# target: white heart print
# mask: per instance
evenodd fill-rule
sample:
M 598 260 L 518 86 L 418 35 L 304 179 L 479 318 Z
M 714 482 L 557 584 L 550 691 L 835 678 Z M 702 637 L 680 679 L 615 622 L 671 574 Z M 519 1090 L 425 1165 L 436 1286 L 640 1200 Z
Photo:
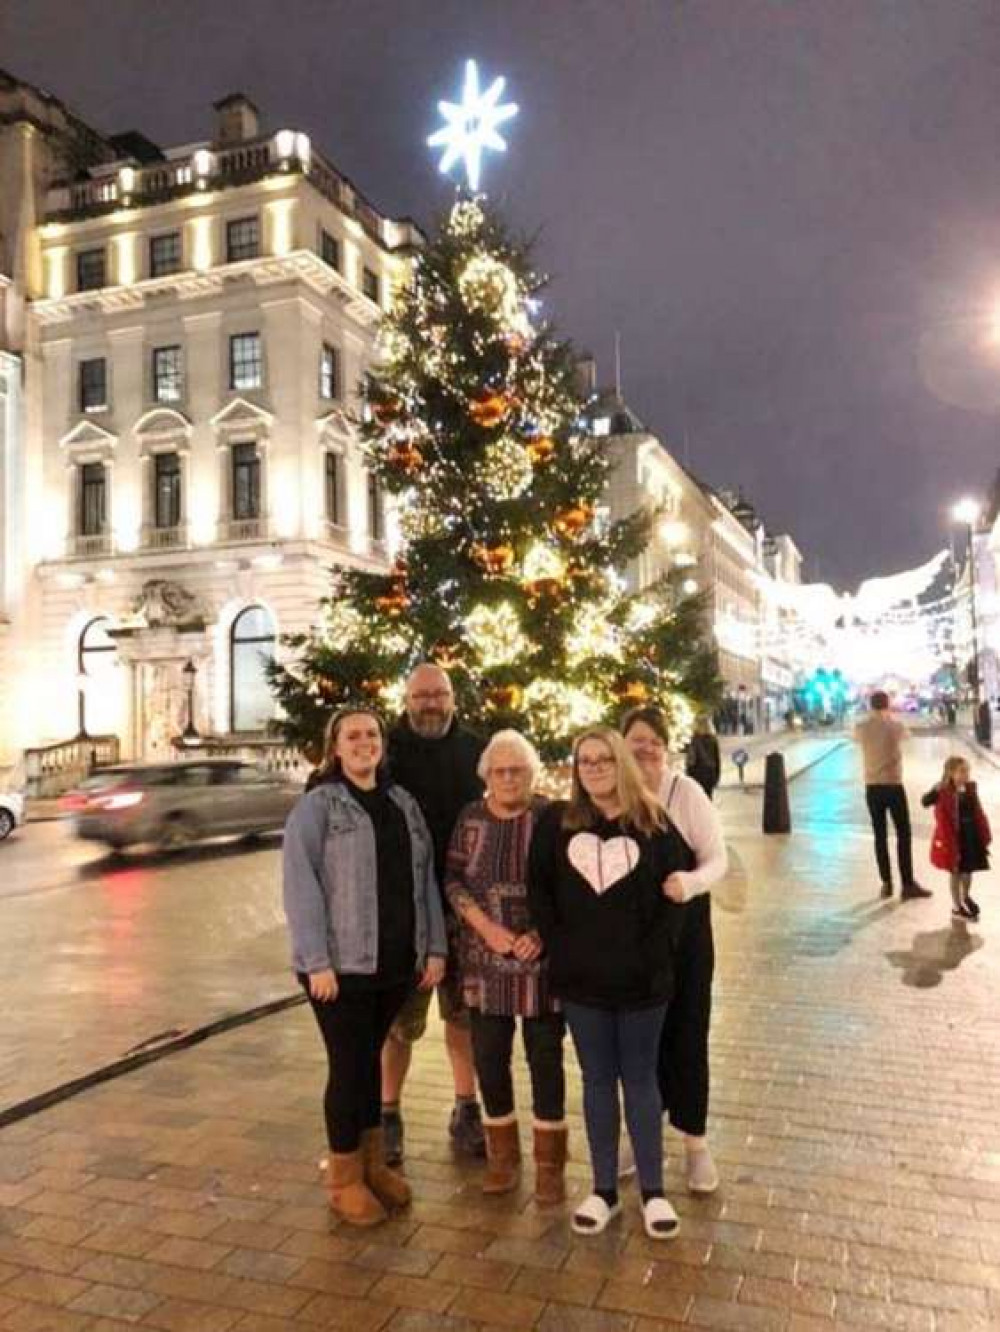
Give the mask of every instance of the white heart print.
M 568 844 L 567 854 L 570 864 L 585 879 L 596 894 L 601 895 L 616 883 L 628 876 L 639 862 L 640 851 L 638 844 L 630 837 L 620 836 L 605 840 L 592 833 L 581 832 L 575 835 Z

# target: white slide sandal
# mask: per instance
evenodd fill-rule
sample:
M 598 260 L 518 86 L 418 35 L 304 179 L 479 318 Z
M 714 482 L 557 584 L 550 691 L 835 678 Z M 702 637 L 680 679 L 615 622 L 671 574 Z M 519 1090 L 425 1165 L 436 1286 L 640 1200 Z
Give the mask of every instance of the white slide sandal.
M 619 1202 L 611 1208 L 598 1194 L 592 1194 L 585 1199 L 573 1213 L 571 1220 L 571 1227 L 576 1234 L 595 1235 L 603 1232 L 609 1223 L 622 1210 Z
M 674 1208 L 666 1198 L 654 1197 L 642 1205 L 642 1209 L 644 1229 L 648 1237 L 654 1240 L 670 1240 L 676 1236 L 680 1228 L 680 1220 Z

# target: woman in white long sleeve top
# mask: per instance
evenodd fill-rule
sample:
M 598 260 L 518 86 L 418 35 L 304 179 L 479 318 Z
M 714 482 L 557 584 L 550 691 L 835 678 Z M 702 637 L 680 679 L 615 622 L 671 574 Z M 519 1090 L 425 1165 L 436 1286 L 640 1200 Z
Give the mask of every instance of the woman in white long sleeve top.
M 681 921 L 677 936 L 675 991 L 669 1006 L 660 1044 L 659 1077 L 664 1109 L 672 1123 L 685 1137 L 687 1182 L 691 1193 L 713 1193 L 720 1181 L 706 1138 L 709 1085 L 709 1034 L 714 953 L 709 889 L 726 874 L 727 858 L 721 824 L 717 811 L 697 781 L 681 773 L 672 772 L 667 762 L 669 734 L 663 713 L 653 706 L 632 710 L 623 720 L 621 730 L 642 771 L 648 787 L 659 796 L 672 823 L 692 852 L 693 869 L 675 872 L 667 882 L 666 892 L 681 908 Z

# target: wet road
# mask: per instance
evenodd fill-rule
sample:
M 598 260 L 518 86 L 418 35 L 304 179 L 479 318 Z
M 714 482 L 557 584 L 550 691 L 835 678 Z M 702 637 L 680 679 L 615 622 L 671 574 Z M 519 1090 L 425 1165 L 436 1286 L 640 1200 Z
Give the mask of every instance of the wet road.
M 73 839 L 65 823 L 31 824 L 0 849 L 0 930 L 4 959 L 0 982 L 5 1038 L 0 1046 L 0 1109 L 120 1057 L 140 1044 L 292 993 L 280 900 L 279 845 L 219 844 L 172 857 L 144 856 L 117 860 Z M 767 838 L 759 832 L 761 795 L 725 789 L 719 796 L 735 868 L 716 894 L 719 945 L 743 994 L 760 995 L 738 1014 L 730 1012 L 721 1036 L 747 1037 L 746 1023 L 756 1004 L 801 1003 L 802 961 L 835 960 L 837 965 L 807 976 L 816 1004 L 841 1012 L 865 1005 L 872 983 L 934 987 L 960 969 L 972 985 L 962 1002 L 982 1007 L 995 986 L 977 984 L 994 961 L 983 941 L 998 937 L 988 890 L 983 891 L 984 925 L 975 931 L 951 929 L 944 877 L 926 865 L 931 818 L 919 806 L 919 796 L 935 779 L 955 740 L 924 736 L 911 742 L 907 763 L 918 876 L 937 891 L 933 902 L 906 904 L 880 902 L 857 754 L 851 744 L 837 750 L 791 785 L 793 834 Z M 1000 825 L 1000 771 L 978 764 L 984 803 Z
M 218 843 L 170 857 L 152 855 L 115 858 L 72 837 L 68 823 L 30 824 L 0 849 L 0 931 L 4 960 L 0 983 L 0 1009 L 4 1014 L 5 1039 L 0 1044 L 0 1109 L 122 1056 L 139 1044 L 291 993 L 280 899 L 280 843 L 273 839 L 258 844 Z

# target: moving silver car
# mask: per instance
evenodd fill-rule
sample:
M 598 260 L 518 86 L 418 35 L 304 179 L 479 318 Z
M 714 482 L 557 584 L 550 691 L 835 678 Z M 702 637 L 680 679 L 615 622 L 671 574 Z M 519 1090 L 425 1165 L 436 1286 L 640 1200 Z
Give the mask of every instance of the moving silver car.
M 196 759 L 159 764 L 126 764 L 99 770 L 62 802 L 73 817 L 78 837 L 101 842 L 116 850 L 139 844 L 152 844 L 164 850 L 177 850 L 204 839 L 228 836 L 244 836 L 279 831 L 302 790 L 301 785 L 247 763 L 229 760 Z

